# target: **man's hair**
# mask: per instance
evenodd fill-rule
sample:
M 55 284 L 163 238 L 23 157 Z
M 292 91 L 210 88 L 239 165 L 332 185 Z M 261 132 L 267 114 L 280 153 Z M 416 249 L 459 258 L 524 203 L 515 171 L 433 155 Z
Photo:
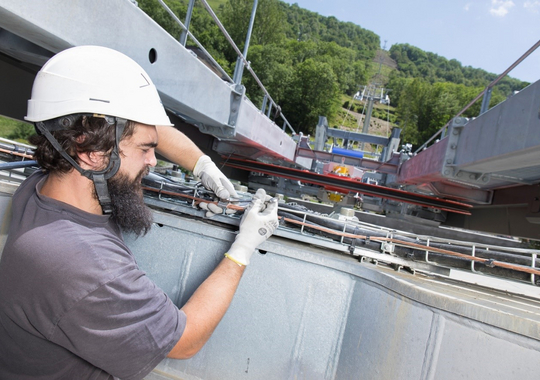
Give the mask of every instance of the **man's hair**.
M 65 151 L 79 164 L 78 153 L 97 152 L 102 152 L 106 154 L 110 154 L 115 144 L 115 133 L 116 129 L 114 125 L 110 125 L 105 118 L 82 115 L 78 115 L 71 127 L 51 132 L 56 139 Z M 37 146 L 34 153 L 35 158 L 43 170 L 60 173 L 67 173 L 74 168 L 52 145 L 43 135 L 35 135 L 30 138 L 30 142 Z M 126 124 L 120 140 L 133 135 L 135 128 L 135 123 L 129 120 Z

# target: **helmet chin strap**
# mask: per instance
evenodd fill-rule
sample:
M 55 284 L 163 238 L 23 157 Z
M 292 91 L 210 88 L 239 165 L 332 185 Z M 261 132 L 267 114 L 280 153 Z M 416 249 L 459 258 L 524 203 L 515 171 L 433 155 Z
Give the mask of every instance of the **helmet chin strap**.
M 44 122 L 36 122 L 36 129 L 47 138 L 47 139 L 60 154 L 83 176 L 93 181 L 98 200 L 102 209 L 103 213 L 107 215 L 112 213 L 112 202 L 108 191 L 107 180 L 114 176 L 118 171 L 120 167 L 121 161 L 119 154 L 119 143 L 127 120 L 122 118 L 114 118 L 115 122 L 115 144 L 111 153 L 108 165 L 105 169 L 98 171 L 82 169 L 76 161 L 70 156 L 65 151 L 55 138 L 49 131 L 63 129 L 61 126 L 63 123 L 62 119 L 54 123 L 60 123 L 49 128 L 45 126 Z M 106 119 L 109 120 L 108 116 Z

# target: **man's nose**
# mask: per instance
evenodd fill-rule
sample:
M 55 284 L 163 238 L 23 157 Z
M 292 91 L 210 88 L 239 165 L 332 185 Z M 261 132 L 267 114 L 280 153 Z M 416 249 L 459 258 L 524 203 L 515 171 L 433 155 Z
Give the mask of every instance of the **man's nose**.
M 155 154 L 155 150 L 152 149 L 152 150 L 148 152 L 145 163 L 150 166 L 155 167 L 157 164 L 157 160 Z

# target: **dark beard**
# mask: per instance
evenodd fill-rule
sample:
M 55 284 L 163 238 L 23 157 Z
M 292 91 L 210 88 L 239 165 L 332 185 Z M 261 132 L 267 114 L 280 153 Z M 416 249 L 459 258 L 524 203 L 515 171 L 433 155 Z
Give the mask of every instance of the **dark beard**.
M 137 236 L 145 235 L 150 230 L 153 220 L 151 210 L 145 205 L 143 197 L 141 181 L 142 177 L 147 174 L 147 169 L 144 169 L 134 180 L 130 180 L 125 174 L 118 173 L 107 181 L 112 208 L 111 219 L 126 233 L 133 233 Z

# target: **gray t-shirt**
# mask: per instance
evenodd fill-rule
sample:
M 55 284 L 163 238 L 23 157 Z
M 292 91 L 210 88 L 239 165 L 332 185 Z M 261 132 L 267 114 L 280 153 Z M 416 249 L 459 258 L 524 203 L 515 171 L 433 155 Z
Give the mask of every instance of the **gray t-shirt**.
M 139 268 L 131 252 L 124 242 L 118 227 L 107 216 L 90 214 L 40 194 L 39 190 L 46 175 L 38 172 L 29 177 L 20 187 L 13 197 L 13 214 L 9 233 L 0 263 L 0 379 L 111 379 L 117 377 L 123 379 L 142 379 L 168 354 L 182 335 L 187 317 Z

